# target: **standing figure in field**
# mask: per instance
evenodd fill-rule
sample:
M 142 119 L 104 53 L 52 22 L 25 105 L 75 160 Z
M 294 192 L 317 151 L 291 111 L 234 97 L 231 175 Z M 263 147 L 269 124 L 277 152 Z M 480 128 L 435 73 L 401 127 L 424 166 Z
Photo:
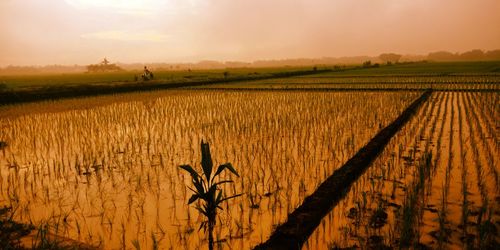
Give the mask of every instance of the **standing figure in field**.
M 142 75 L 142 79 L 145 81 L 152 80 L 153 78 L 154 77 L 152 72 L 147 69 L 147 66 L 144 66 L 144 73 Z

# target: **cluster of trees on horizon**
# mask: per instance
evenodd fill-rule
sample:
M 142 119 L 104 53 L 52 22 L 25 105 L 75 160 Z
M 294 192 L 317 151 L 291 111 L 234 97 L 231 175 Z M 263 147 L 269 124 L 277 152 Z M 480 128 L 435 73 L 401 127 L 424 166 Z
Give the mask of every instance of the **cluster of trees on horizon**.
M 485 52 L 479 49 L 473 50 L 461 53 L 453 53 L 446 51 L 441 51 L 429 53 L 426 60 L 435 61 L 471 61 L 500 60 L 500 49 L 496 50 L 487 51 Z
M 110 64 L 110 62 L 106 59 L 108 58 L 104 58 L 99 64 L 91 64 L 87 66 L 86 65 L 87 71 L 88 72 L 102 72 L 117 71 L 121 71 L 124 70 L 115 64 Z
M 361 64 L 368 61 L 375 63 L 390 63 L 405 62 L 428 61 L 442 62 L 465 61 L 500 61 L 500 49 L 495 50 L 485 51 L 479 49 L 475 49 L 461 53 L 454 53 L 446 51 L 442 51 L 432 52 L 427 55 L 404 55 L 392 53 L 384 53 L 376 57 L 364 56 L 343 57 L 335 58 L 331 57 L 315 58 L 306 58 L 271 60 L 260 60 L 252 62 L 230 61 L 223 62 L 212 60 L 206 60 L 195 63 L 148 63 L 150 64 L 138 63 L 127 64 L 121 63 L 111 64 L 105 59 L 99 64 L 93 64 L 84 66 L 80 65 L 58 65 L 36 66 L 16 66 L 10 65 L 6 67 L 0 68 L 0 74 L 26 74 L 49 73 L 71 73 L 94 72 L 129 70 L 142 70 L 145 65 L 154 70 L 160 71 L 167 70 L 175 71 L 191 69 L 215 69 L 238 68 L 254 68 L 277 67 L 289 66 L 292 67 L 322 65 L 344 65 Z

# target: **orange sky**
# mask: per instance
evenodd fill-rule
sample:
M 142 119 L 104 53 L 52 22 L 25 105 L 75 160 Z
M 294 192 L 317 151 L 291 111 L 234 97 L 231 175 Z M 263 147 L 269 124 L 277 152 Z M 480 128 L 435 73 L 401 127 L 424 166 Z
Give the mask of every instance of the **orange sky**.
M 393 52 L 407 54 L 426 54 L 431 51 L 444 50 L 455 52 L 478 48 L 488 50 L 500 48 L 500 1 L 496 0 L 0 0 L 0 65 L 85 64 L 97 62 L 106 55 L 112 62 L 184 62 L 210 59 L 251 61 L 261 59 L 273 59 L 307 57 L 333 57 L 363 55 L 375 56 L 384 52 Z

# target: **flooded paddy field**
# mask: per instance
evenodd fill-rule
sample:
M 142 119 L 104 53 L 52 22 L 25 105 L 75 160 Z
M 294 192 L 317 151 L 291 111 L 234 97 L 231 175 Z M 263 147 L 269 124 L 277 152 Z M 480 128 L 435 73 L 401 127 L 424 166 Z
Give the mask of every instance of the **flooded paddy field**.
M 499 147 L 500 111 L 499 106 L 500 94 L 496 92 L 487 93 L 469 92 L 434 92 L 409 123 L 404 126 L 391 140 L 383 152 L 330 213 L 311 236 L 303 249 L 353 248 L 380 248 L 385 249 L 404 248 L 491 249 L 498 247 L 498 231 L 500 220 L 500 198 L 498 174 L 499 168 Z
M 14 219 L 40 227 L 46 224 L 51 233 L 106 249 L 160 246 L 165 249 L 190 249 L 207 247 L 205 231 L 198 229 L 203 219 L 194 207 L 186 204 L 191 195 L 189 175 L 177 167 L 182 164 L 189 164 L 199 169 L 200 155 L 199 145 L 202 139 L 210 143 L 215 165 L 230 162 L 240 174 L 240 178 L 224 174 L 221 178 L 234 180 L 234 184 L 224 189 L 225 195 L 243 194 L 224 205 L 215 229 L 216 244 L 225 249 L 239 248 L 247 249 L 267 239 L 275 227 L 286 220 L 288 214 L 327 177 L 339 167 L 380 130 L 397 117 L 406 106 L 419 96 L 421 92 L 302 92 L 298 91 L 248 92 L 195 91 L 181 90 L 137 94 L 129 100 L 124 95 L 66 100 L 2 107 L 0 122 L 2 146 L 0 152 L 0 204 L 14 208 Z M 498 122 L 488 112 L 499 112 L 495 107 L 477 114 L 482 131 L 486 135 L 491 132 L 490 124 Z M 495 155 L 494 144 L 488 143 L 482 146 Z M 487 162 L 489 158 L 479 151 L 479 162 Z M 122 96 L 126 101 L 107 101 L 106 97 L 121 100 Z M 486 199 L 490 200 L 491 192 L 486 192 Z M 471 104 L 478 105 L 477 101 L 471 100 Z M 469 150 L 469 158 L 475 154 Z M 495 96 L 487 100 L 497 100 Z

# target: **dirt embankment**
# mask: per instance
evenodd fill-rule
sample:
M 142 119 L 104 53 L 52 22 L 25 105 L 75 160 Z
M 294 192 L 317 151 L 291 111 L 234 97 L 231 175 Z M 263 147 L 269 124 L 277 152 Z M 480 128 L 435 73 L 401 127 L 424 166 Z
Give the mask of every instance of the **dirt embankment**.
M 313 194 L 305 198 L 304 203 L 289 215 L 287 221 L 283 224 L 277 227 L 274 232 L 267 241 L 255 247 L 254 249 L 300 249 L 304 243 L 320 223 L 322 219 L 346 194 L 350 187 L 364 172 L 397 132 L 411 117 L 431 93 L 431 89 L 424 93 L 404 110 L 399 117 L 386 127 L 379 132 L 370 142 L 362 148 L 349 160 L 322 183 Z

